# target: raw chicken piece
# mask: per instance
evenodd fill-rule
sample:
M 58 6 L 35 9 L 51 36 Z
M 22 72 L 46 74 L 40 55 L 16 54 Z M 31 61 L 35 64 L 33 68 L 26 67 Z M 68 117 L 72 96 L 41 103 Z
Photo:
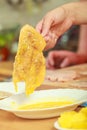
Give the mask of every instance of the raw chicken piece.
M 78 76 L 76 72 L 72 70 L 73 71 L 67 70 L 69 71 L 64 71 L 60 72 L 59 70 L 59 72 L 55 70 L 52 71 L 51 69 L 50 71 L 48 70 L 46 75 L 46 79 L 52 81 L 52 82 L 59 81 L 65 82 L 68 81 L 76 79 Z

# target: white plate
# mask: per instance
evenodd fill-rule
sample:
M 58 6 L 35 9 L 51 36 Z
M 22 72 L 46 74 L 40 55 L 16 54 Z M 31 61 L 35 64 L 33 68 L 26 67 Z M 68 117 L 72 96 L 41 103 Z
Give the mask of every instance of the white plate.
M 25 97 L 27 96 L 23 93 L 14 95 L 8 98 L 4 99 L 0 101 L 0 109 L 4 110 L 9 111 L 20 117 L 25 118 L 36 119 L 43 118 L 47 118 L 59 116 L 61 113 L 62 112 L 69 110 L 73 110 L 80 104 L 85 102 L 86 100 L 87 102 L 87 91 L 83 90 L 71 89 L 53 89 L 51 90 L 44 90 L 36 91 L 28 97 Z M 48 100 L 49 99 L 53 101 L 54 101 L 59 98 L 60 99 L 65 97 L 66 99 L 66 97 L 70 99 L 74 99 L 78 102 L 76 102 L 72 104 L 67 105 L 59 107 L 46 108 L 40 109 L 36 109 L 22 110 L 18 110 L 17 107 L 19 106 L 27 103 L 27 104 L 39 101 L 42 101 L 44 97 L 46 100 L 46 96 Z M 14 106 L 16 107 L 12 107 L 12 102 L 15 102 L 17 105 Z
M 87 130 L 87 129 L 74 129 L 76 128 L 72 129 L 62 128 L 57 121 L 54 123 L 54 127 L 58 130 Z
M 60 127 L 59 123 L 57 121 L 54 123 L 54 127 L 58 130 L 71 130 L 69 129 L 68 129 Z
M 13 82 L 0 82 L 0 99 L 2 99 L 10 96 L 14 94 L 21 93 L 25 91 L 25 88 L 23 83 L 19 83 L 18 86 L 19 84 L 18 91 L 17 93 L 15 90 L 15 88 Z

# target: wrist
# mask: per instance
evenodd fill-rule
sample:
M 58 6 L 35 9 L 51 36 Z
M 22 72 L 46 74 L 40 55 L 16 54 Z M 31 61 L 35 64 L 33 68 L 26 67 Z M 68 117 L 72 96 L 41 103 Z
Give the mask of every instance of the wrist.
M 66 12 L 66 17 L 67 17 L 72 20 L 72 24 L 75 25 L 86 24 L 87 22 L 87 15 L 86 17 L 87 9 L 87 1 L 81 1 L 79 2 L 75 2 L 67 4 L 66 4 L 62 6 Z
M 66 4 L 61 7 L 64 9 L 65 13 L 66 19 L 70 19 L 72 21 L 72 25 L 75 25 L 76 18 L 75 15 L 75 10 L 74 12 L 75 4 L 77 3 L 68 3 L 70 4 Z

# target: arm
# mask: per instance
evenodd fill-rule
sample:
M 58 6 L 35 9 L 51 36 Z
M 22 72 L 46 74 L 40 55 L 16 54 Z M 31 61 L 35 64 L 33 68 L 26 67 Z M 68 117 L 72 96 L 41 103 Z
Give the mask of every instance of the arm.
M 76 2 L 68 4 L 67 4 L 63 6 L 62 6 L 65 10 L 67 15 L 71 15 L 70 16 L 72 15 L 73 19 L 73 23 L 74 25 L 87 24 L 87 14 L 86 16 L 87 10 L 87 1 L 86 0 L 84 1 L 77 2 L 75 3 Z
M 80 30 L 80 35 L 79 42 L 78 49 L 77 53 L 79 54 L 86 55 L 87 57 L 87 25 L 81 25 Z

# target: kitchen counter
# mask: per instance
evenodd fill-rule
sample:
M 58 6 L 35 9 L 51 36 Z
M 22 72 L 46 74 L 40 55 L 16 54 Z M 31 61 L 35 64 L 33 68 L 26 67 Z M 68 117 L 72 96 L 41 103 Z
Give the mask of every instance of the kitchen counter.
M 13 114 L 12 113 L 1 110 L 0 111 L 0 130 L 20 130 L 18 129 L 23 130 L 56 130 L 53 125 L 54 125 L 54 123 L 58 118 L 58 117 L 47 119 L 31 119 L 33 120 L 29 119 L 25 119 L 17 117 Z M 1 75 L 0 73 L 0 77 L 8 78 L 12 76 L 13 64 L 12 62 L 4 62 L 2 63 L 1 61 L 0 66 L 0 70 L 4 70 L 5 71 L 0 71 Z M 87 64 L 82 65 L 76 66 L 65 68 L 67 69 L 65 70 L 72 69 L 73 69 L 77 71 L 83 71 L 83 70 L 87 71 Z M 42 88 L 41 89 L 57 88 L 61 85 L 56 84 L 58 85 L 56 87 L 55 83 L 53 87 L 53 83 L 51 86 L 51 82 L 49 86 L 48 82 L 44 82 L 44 84 L 38 89 Z M 86 80 L 87 82 L 87 75 L 84 76 L 83 74 L 79 79 L 80 80 Z M 61 84 L 62 87 L 64 87 L 64 84 Z M 64 69 L 60 70 L 62 71 L 66 69 Z M 69 88 L 69 84 L 68 82 L 68 86 Z M 66 89 L 66 85 L 65 83 L 65 87 Z M 81 107 L 76 108 L 78 109 Z M 85 88 L 80 88 L 83 89 Z M 50 86 L 52 87 L 49 87 Z

